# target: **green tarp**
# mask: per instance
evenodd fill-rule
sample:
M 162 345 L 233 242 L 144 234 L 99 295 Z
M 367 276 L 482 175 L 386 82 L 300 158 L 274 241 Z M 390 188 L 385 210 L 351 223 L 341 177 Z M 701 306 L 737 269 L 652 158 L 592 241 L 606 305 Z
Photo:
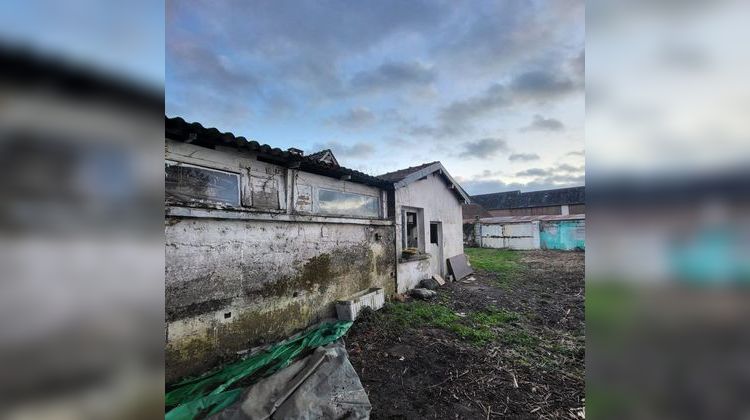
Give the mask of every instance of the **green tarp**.
M 166 394 L 165 401 L 166 408 L 173 408 L 165 414 L 165 420 L 191 420 L 196 418 L 201 414 L 212 415 L 232 404 L 241 394 L 242 389 L 228 389 L 235 383 L 263 369 L 267 376 L 287 366 L 298 356 L 306 350 L 329 344 L 344 335 L 353 322 L 336 322 L 323 324 L 295 338 L 276 344 L 269 349 L 235 363 L 229 365 L 218 371 L 203 376 L 178 383 L 174 389 Z

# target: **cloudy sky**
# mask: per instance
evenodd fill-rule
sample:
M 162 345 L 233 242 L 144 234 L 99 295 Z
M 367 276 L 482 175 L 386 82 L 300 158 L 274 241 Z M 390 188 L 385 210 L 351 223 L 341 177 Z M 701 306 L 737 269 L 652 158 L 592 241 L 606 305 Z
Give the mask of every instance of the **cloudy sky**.
M 166 115 L 178 116 L 281 148 L 298 147 L 309 153 L 330 147 L 342 164 L 374 175 L 439 159 L 471 194 L 517 189 L 534 190 L 584 184 L 584 3 L 578 0 L 526 1 L 346 1 L 182 1 L 166 1 Z

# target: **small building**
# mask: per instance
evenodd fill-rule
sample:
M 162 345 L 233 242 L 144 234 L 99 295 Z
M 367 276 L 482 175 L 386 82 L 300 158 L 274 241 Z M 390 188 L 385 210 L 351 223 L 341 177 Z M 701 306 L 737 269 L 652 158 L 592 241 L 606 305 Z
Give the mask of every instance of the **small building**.
M 165 219 L 166 365 L 168 381 L 198 373 L 251 347 L 280 339 L 335 314 L 335 302 L 371 288 L 382 288 L 387 297 L 409 290 L 433 274 L 446 275 L 446 259 L 463 253 L 461 207 L 470 198 L 438 161 L 376 177 L 340 166 L 330 149 L 307 156 L 299 149 L 283 150 L 177 118 L 165 118 Z
M 545 190 L 528 192 L 514 191 L 486 194 L 471 196 L 472 203 L 480 205 L 493 217 L 510 216 L 551 215 L 585 214 L 585 186 Z M 477 210 L 470 210 L 473 214 Z
M 372 287 L 382 288 L 389 295 L 395 292 L 396 277 L 394 223 L 387 213 L 390 182 L 339 166 L 337 162 L 305 157 L 299 149 L 283 150 L 177 118 L 167 118 L 165 122 L 165 204 L 166 360 L 168 380 L 198 373 L 241 350 L 285 337 L 335 313 L 335 301 Z
M 446 259 L 463 253 L 462 205 L 470 203 L 470 198 L 462 188 L 451 176 L 440 162 L 432 162 L 381 175 L 378 178 L 391 182 L 394 190 L 394 211 L 397 236 L 396 247 L 398 265 L 397 274 L 399 294 L 417 286 L 422 279 L 428 278 L 435 274 L 443 276 L 448 275 L 446 263 Z
M 520 250 L 547 249 L 552 250 L 585 250 L 585 215 L 541 215 L 539 216 L 509 216 L 484 218 L 476 220 L 472 225 L 474 236 L 471 241 L 477 246 L 487 248 L 506 248 Z

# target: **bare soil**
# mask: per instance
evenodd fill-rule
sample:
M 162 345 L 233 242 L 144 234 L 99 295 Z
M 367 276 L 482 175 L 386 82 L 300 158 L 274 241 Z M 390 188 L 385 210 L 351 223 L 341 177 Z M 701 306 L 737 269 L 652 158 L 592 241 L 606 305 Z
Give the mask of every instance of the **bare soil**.
M 479 270 L 461 281 L 447 284 L 438 290 L 439 296 L 427 303 L 411 301 L 390 303 L 380 311 L 364 313 L 356 322 L 345 338 L 351 361 L 357 371 L 373 405 L 372 418 L 420 419 L 425 418 L 581 418 L 583 414 L 585 338 L 584 319 L 584 252 L 519 251 L 511 254 L 511 269 Z

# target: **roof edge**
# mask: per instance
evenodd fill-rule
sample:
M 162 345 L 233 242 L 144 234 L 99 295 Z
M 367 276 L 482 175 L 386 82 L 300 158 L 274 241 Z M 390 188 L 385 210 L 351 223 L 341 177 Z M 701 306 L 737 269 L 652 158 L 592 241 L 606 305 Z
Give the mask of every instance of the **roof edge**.
M 463 202 L 462 204 L 471 204 L 471 198 L 463 189 L 457 181 L 452 177 L 441 163 L 439 161 L 410 174 L 398 181 L 393 183 L 394 190 L 408 185 L 428 175 L 439 171 L 451 184 L 454 188 L 455 192 L 462 198 Z

